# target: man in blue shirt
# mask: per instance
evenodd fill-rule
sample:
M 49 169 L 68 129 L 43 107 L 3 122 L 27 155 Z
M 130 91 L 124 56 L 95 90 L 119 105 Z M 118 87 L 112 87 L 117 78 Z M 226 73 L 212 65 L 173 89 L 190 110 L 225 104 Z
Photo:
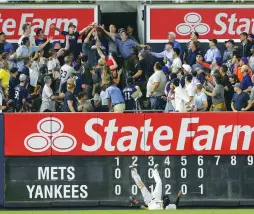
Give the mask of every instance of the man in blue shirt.
M 9 81 L 9 85 L 8 94 L 9 99 L 14 100 L 15 96 L 15 88 L 19 83 L 19 81 L 17 77 L 18 76 L 18 72 L 17 68 L 14 67 L 10 69 L 11 76 Z
M 234 92 L 233 98 L 231 103 L 231 107 L 234 112 L 241 111 L 246 111 L 251 108 L 252 104 L 252 103 L 248 94 L 244 92 L 243 93 L 242 87 L 240 83 L 235 83 L 237 84 L 233 85 L 235 93 Z
M 35 41 L 36 46 L 39 46 L 44 44 L 47 40 L 45 36 L 44 32 L 42 28 L 39 28 L 36 32 L 37 37 L 38 37 Z M 51 44 L 49 43 L 45 46 L 44 51 L 44 57 L 48 58 L 49 56 L 49 52 L 51 48 Z
M 118 87 L 114 84 L 113 79 L 111 76 L 108 81 L 108 86 L 109 86 L 106 90 L 106 97 L 108 100 L 108 104 L 110 111 L 111 111 L 115 112 L 120 113 L 124 112 L 125 108 L 125 101 L 121 91 Z
M 250 92 L 253 84 L 252 83 L 251 77 L 250 76 L 248 72 L 249 72 L 249 67 L 247 65 L 243 65 L 241 68 L 241 73 L 243 74 L 243 78 L 241 83 L 241 87 L 244 92 Z
M 6 41 L 6 35 L 2 32 L 0 32 L 0 53 L 7 52 L 11 54 L 15 52 L 15 50 L 12 44 L 7 42 Z
M 86 27 L 79 32 L 74 30 L 76 30 L 76 25 L 75 25 L 72 23 L 70 23 L 68 27 L 68 31 L 61 31 L 60 29 L 53 25 L 51 25 L 51 28 L 57 31 L 61 32 L 62 35 L 67 36 L 67 35 L 69 36 L 69 40 L 70 44 L 69 52 L 73 53 L 75 58 L 77 58 L 80 52 L 80 49 L 78 45 L 78 40 L 79 36 L 83 34 L 86 31 L 92 26 L 92 24 Z M 66 45 L 66 41 L 65 39 L 65 43 Z
M 123 30 L 120 33 L 120 39 L 117 34 L 107 32 L 102 26 L 98 26 L 102 29 L 103 29 L 106 34 L 111 37 L 113 41 L 115 41 L 121 55 L 124 59 L 124 67 L 125 69 L 130 71 L 135 72 L 135 67 L 138 63 L 138 61 L 137 57 L 134 53 L 133 49 L 137 47 L 141 48 L 145 48 L 150 46 L 144 45 L 138 44 L 138 43 L 129 38 L 127 32 Z
M 204 57 L 206 62 L 210 64 L 214 61 L 216 57 L 221 57 L 221 54 L 218 48 L 217 47 L 217 39 L 211 39 L 209 44 L 210 49 L 207 51 Z
M 20 84 L 19 85 L 15 87 L 15 97 L 16 111 L 18 112 L 23 111 L 25 112 L 29 109 L 27 108 L 32 106 L 28 103 L 29 96 L 27 88 L 25 86 L 26 79 L 26 75 L 22 74 L 21 74 L 19 78 L 20 82 Z
M 134 99 L 133 100 L 133 95 L 137 90 L 132 77 L 129 77 L 127 80 L 127 85 L 123 90 L 124 98 L 125 100 L 126 110 L 136 110 L 136 103 Z

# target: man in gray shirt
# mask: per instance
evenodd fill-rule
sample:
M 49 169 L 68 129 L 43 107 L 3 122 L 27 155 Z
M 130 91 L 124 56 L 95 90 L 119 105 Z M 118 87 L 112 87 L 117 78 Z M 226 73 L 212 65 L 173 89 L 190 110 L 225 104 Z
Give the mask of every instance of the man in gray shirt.
M 223 62 L 227 62 L 227 61 L 232 59 L 233 55 L 234 50 L 235 51 L 234 47 L 235 43 L 234 40 L 229 40 L 225 42 L 225 45 L 227 49 L 225 51 L 223 55 Z
M 138 64 L 138 60 L 137 56 L 134 53 L 133 48 L 137 47 L 141 48 L 145 48 L 149 46 L 145 45 L 141 45 L 131 39 L 128 38 L 128 35 L 126 31 L 121 31 L 120 34 L 120 38 L 114 33 L 108 32 L 100 26 L 108 36 L 109 36 L 115 41 L 121 55 L 124 59 L 124 69 L 132 71 L 134 74 L 135 70 L 135 66 Z

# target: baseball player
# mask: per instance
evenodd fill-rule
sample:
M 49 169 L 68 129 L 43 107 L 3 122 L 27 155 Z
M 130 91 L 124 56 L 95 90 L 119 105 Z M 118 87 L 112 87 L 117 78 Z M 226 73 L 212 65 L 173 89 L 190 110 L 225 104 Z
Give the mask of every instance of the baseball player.
M 153 175 L 156 185 L 154 190 L 153 193 L 150 193 L 142 181 L 138 173 L 137 174 L 137 169 L 132 166 L 133 165 L 130 166 L 132 178 L 133 178 L 136 184 L 140 190 L 142 195 L 143 196 L 145 205 L 141 205 L 142 210 L 143 209 L 152 210 L 176 210 L 178 206 L 182 193 L 183 192 L 179 191 L 177 200 L 176 200 L 175 204 L 170 204 L 170 201 L 169 196 L 165 195 L 162 201 L 162 183 L 158 170 L 159 165 L 155 164 L 153 172 Z M 134 204 L 138 205 L 141 203 L 132 197 L 130 197 L 131 205 Z

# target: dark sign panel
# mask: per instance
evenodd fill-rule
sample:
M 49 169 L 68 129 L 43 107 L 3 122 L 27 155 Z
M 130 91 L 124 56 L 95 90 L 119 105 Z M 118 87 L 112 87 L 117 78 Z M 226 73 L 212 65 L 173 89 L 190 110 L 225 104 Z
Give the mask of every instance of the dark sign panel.
M 28 203 L 33 204 L 40 204 L 44 202 L 48 202 L 71 203 L 70 206 L 84 202 L 95 201 L 101 204 L 109 204 L 117 206 L 120 204 L 128 206 L 127 198 L 132 195 L 138 199 L 142 199 L 141 193 L 131 176 L 129 165 L 134 165 L 147 188 L 151 193 L 155 187 L 155 182 L 153 176 L 153 168 L 156 163 L 160 164 L 159 171 L 162 181 L 163 195 L 168 194 L 173 200 L 177 195 L 178 191 L 182 189 L 183 195 L 182 202 L 193 204 L 196 202 L 204 201 L 204 205 L 206 201 L 219 200 L 225 204 L 231 201 L 235 201 L 239 204 L 247 199 L 254 199 L 254 160 L 253 156 L 232 156 L 140 156 L 104 157 L 100 156 L 96 157 L 32 157 L 27 158 L 23 157 L 13 157 L 5 158 L 5 203 L 12 203 L 16 202 L 24 205 Z

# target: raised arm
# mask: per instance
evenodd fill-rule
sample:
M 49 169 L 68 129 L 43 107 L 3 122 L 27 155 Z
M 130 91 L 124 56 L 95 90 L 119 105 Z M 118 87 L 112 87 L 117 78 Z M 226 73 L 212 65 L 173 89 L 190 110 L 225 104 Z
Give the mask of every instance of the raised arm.
M 46 45 L 50 43 L 53 38 L 54 37 L 48 37 L 46 42 L 40 46 L 40 50 L 44 49 L 46 46 Z
M 105 56 L 101 50 L 98 44 L 97 47 L 97 51 L 99 56 L 103 59 L 105 59 Z
M 95 26 L 95 23 L 94 22 L 90 24 L 84 28 L 79 32 L 80 35 L 84 33 Z
M 60 28 L 58 28 L 54 25 L 51 25 L 50 27 L 55 30 L 59 32 L 61 32 Z
M 109 31 L 106 31 L 104 27 L 100 25 L 97 27 L 100 27 L 110 38 L 114 41 L 116 41 L 116 34 L 108 32 Z
M 65 51 L 68 51 L 70 47 L 69 36 L 68 34 L 66 37 L 66 44 L 65 48 L 61 48 L 57 53 L 57 57 L 59 57 L 63 55 Z
M 96 29 L 94 27 L 89 33 L 85 39 L 84 42 L 85 43 L 87 44 L 88 43 L 90 38 L 92 34 Z

